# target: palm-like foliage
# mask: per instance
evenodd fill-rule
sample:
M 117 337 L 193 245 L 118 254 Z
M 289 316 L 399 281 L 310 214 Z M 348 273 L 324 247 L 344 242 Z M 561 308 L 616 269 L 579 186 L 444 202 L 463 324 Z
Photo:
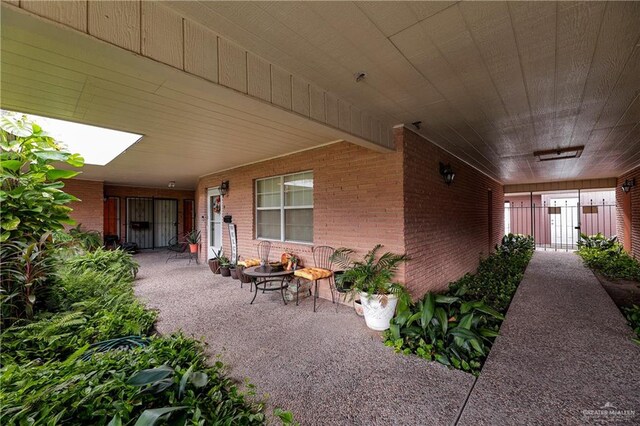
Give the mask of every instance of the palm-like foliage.
M 332 261 L 339 266 L 345 268 L 345 272 L 336 278 L 337 284 L 344 286 L 345 283 L 352 283 L 351 289 L 354 291 L 364 292 L 370 295 L 377 294 L 383 295 L 390 294 L 395 294 L 401 296 L 407 293 L 403 286 L 398 283 L 394 283 L 393 279 L 401 263 L 407 261 L 408 257 L 404 254 L 395 254 L 390 252 L 386 252 L 378 257 L 377 255 L 382 246 L 378 244 L 364 256 L 362 260 L 353 260 L 352 257 L 355 251 L 347 248 L 340 248 L 336 250 L 332 256 Z

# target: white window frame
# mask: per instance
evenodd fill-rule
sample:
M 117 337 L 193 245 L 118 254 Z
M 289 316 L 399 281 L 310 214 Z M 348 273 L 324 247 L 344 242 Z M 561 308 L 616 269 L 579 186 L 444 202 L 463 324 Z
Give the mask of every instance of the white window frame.
M 285 210 L 314 209 L 313 202 L 311 205 L 295 206 L 285 206 L 285 190 L 284 179 L 290 176 L 307 173 L 313 173 L 313 170 L 306 170 L 287 174 L 256 179 L 254 184 L 255 220 L 255 238 L 259 240 L 294 243 L 299 244 L 313 245 L 313 241 L 306 241 L 286 240 L 285 235 L 286 231 L 285 226 Z M 275 239 L 260 237 L 258 235 L 257 211 L 266 211 L 268 210 L 280 210 L 280 222 L 281 232 L 280 239 Z M 258 207 L 258 182 L 273 179 L 278 177 L 280 181 L 280 207 Z M 315 188 L 315 176 L 314 174 L 313 179 Z

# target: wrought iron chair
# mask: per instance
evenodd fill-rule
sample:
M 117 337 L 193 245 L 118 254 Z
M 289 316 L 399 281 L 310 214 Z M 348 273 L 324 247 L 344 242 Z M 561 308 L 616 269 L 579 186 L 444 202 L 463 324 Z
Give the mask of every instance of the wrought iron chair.
M 178 259 L 182 255 L 188 251 L 189 245 L 186 239 L 186 235 L 181 235 L 173 237 L 169 240 L 168 244 L 167 249 L 170 253 L 170 254 L 165 263 L 172 259 Z
M 318 281 L 325 279 L 328 279 L 332 298 L 332 303 L 335 303 L 335 299 L 334 295 L 335 291 L 334 276 L 332 268 L 333 266 L 332 256 L 335 251 L 334 247 L 326 246 L 317 246 L 312 249 L 314 264 L 314 268 L 305 268 L 295 271 L 294 274 L 298 279 L 303 279 L 315 282 L 314 299 L 314 312 L 316 312 L 318 293 Z M 298 304 L 298 293 L 296 293 L 296 304 Z
M 262 261 L 264 261 L 264 265 L 268 264 L 269 260 L 269 255 L 271 246 L 271 242 L 267 241 L 262 241 L 258 244 L 257 248 L 258 258 Z

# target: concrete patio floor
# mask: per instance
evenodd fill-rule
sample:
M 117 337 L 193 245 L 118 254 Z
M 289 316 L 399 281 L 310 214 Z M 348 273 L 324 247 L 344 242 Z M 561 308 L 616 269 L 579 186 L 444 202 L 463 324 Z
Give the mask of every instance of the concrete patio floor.
M 165 264 L 166 253 L 143 253 L 136 256 L 141 265 L 136 285 L 136 294 L 151 307 L 159 310 L 158 330 L 163 334 L 181 330 L 208 343 L 207 351 L 213 358 L 219 354 L 229 369 L 229 376 L 241 381 L 247 378 L 257 387 L 258 395 L 268 395 L 268 413 L 275 406 L 291 411 L 302 425 L 473 425 L 638 424 L 640 418 L 640 348 L 631 341 L 633 334 L 618 309 L 596 279 L 574 253 L 538 252 L 534 255 L 502 326 L 501 332 L 477 381 L 471 375 L 411 356 L 398 355 L 382 344 L 380 334 L 370 331 L 350 307 L 341 306 L 337 313 L 330 301 L 320 300 L 317 313 L 313 313 L 312 298 L 284 306 L 279 292 L 259 293 L 253 306 L 248 285 L 241 289 L 239 281 L 213 275 L 207 266 L 176 260 Z M 634 414 L 611 414 L 610 410 L 630 411 Z M 592 414 L 599 409 L 610 414 Z
M 312 299 L 306 299 L 297 306 L 293 303 L 284 306 L 279 292 L 259 293 L 253 305 L 249 305 L 252 295 L 247 284 L 241 290 L 239 281 L 212 274 L 207 266 L 188 264 L 188 260 L 172 260 L 165 264 L 166 254 L 155 252 L 135 255 L 141 266 L 136 283 L 136 293 L 148 306 L 159 310 L 158 332 L 165 333 L 181 330 L 208 343 L 207 352 L 213 357 L 220 353 L 222 361 L 229 367 L 229 375 L 238 380 L 249 379 L 257 388 L 258 395 L 268 394 L 268 412 L 275 406 L 290 410 L 302 425 L 446 425 L 455 421 L 474 381 L 471 375 L 411 356 L 400 356 L 382 344 L 380 334 L 370 331 L 350 307 L 341 306 L 337 313 L 331 301 L 319 300 L 318 312 L 314 313 Z

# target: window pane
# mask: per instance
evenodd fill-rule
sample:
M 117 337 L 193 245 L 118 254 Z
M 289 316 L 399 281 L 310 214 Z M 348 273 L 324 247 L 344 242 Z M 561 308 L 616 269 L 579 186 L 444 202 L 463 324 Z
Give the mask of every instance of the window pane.
M 275 178 L 257 180 L 257 207 L 280 207 L 281 203 L 280 184 L 280 177 Z
M 257 213 L 257 238 L 263 238 L 281 240 L 281 225 L 280 216 L 281 210 L 259 210 Z
M 285 239 L 290 241 L 313 242 L 313 209 L 289 209 L 285 211 Z
M 308 172 L 306 173 L 300 173 L 284 177 L 285 206 L 291 207 L 300 206 L 309 206 L 313 204 L 313 172 Z

